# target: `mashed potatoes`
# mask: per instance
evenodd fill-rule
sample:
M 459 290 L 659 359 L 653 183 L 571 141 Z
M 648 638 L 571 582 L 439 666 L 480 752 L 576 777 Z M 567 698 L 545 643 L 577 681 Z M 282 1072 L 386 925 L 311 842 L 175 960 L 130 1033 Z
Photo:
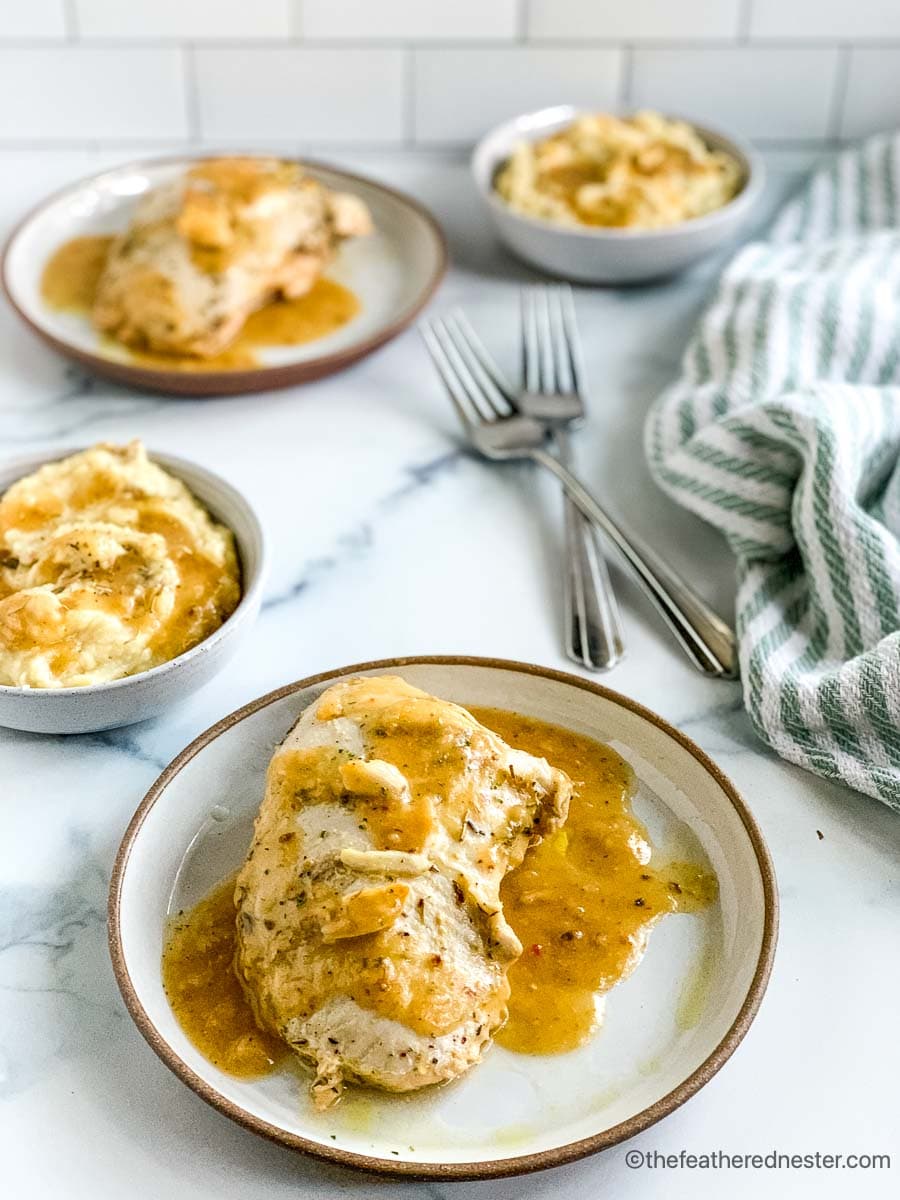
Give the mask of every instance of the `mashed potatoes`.
M 214 520 L 182 483 L 149 460 L 141 443 L 135 441 L 124 447 L 103 444 L 46 466 L 16 482 L 0 499 L 0 684 L 44 688 L 87 686 L 142 672 L 177 656 L 209 636 L 229 617 L 240 599 L 240 572 L 232 533 Z
M 740 164 L 727 154 L 709 149 L 692 126 L 646 110 L 624 120 L 606 114 L 584 115 L 562 131 L 535 143 L 521 142 L 496 176 L 495 189 L 511 208 L 522 214 L 560 224 L 651 229 L 668 226 L 708 213 L 727 204 L 739 191 L 742 180 Z

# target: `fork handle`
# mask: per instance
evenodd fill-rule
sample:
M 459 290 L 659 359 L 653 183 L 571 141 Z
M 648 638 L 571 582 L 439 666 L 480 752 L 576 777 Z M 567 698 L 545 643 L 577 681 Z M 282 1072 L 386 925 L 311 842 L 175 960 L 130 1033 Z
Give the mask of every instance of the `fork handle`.
M 626 534 L 602 507 L 593 495 L 564 465 L 545 450 L 539 448 L 530 451 L 530 457 L 555 475 L 577 507 L 599 528 L 632 570 L 637 581 L 654 604 L 692 662 L 701 671 L 711 676 L 734 678 L 738 675 L 738 659 L 735 635 L 730 628 L 683 579 L 652 550 L 631 534 Z
M 606 671 L 616 665 L 624 655 L 624 642 L 618 607 L 601 548 L 597 543 L 596 530 L 564 490 L 564 540 L 566 558 L 564 584 L 565 624 L 565 647 L 569 658 L 577 664 L 595 671 Z M 571 467 L 571 440 L 567 431 L 561 428 L 554 435 L 556 457 L 566 467 Z

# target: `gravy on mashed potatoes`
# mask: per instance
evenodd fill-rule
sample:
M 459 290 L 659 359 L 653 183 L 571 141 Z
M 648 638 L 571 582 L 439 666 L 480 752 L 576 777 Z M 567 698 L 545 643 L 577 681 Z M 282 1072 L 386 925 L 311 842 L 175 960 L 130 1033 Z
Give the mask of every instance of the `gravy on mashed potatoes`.
M 731 155 L 709 148 L 692 125 L 643 110 L 624 120 L 608 114 L 582 114 L 569 126 L 535 143 L 520 142 L 497 174 L 494 186 L 500 197 L 517 213 L 562 225 L 648 229 L 661 228 L 704 215 L 727 204 L 741 188 L 741 165 Z
M 135 441 L 124 447 L 102 444 L 45 466 L 14 483 L 0 499 L 0 685 L 42 688 L 85 686 L 114 680 L 150 669 L 174 658 L 208 637 L 232 614 L 241 596 L 240 570 L 232 532 L 213 519 L 182 482 L 148 459 L 142 443 Z

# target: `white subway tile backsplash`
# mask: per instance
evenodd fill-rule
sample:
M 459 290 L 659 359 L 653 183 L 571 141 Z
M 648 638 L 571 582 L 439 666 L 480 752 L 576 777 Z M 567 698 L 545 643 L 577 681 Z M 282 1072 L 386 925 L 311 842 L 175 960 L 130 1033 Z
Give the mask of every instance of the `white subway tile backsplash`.
M 75 0 L 79 33 L 86 38 L 142 39 L 146 38 L 197 39 L 287 37 L 291 31 L 291 0 L 211 0 L 154 0 L 150 3 L 133 0 Z
M 387 143 L 400 141 L 404 133 L 404 52 L 396 49 L 254 48 L 241 49 L 202 47 L 195 51 L 195 73 L 201 136 L 219 140 L 290 139 L 299 142 Z
M 900 37 L 900 2 L 896 0 L 752 0 L 750 31 L 751 37 L 767 38 L 830 39 L 860 39 L 886 37 Z
M 165 140 L 188 136 L 182 50 L 174 48 L 92 48 L 66 46 L 62 47 L 0 49 L 0 140 L 70 140 L 83 142 L 96 139 Z
M 660 108 L 751 137 L 780 140 L 819 139 L 828 137 L 839 53 L 833 48 L 719 47 L 702 49 L 636 49 L 634 57 L 630 100 L 634 106 Z
M 66 35 L 66 21 L 64 0 L 7 0 L 0 8 L 0 39 L 61 38 Z
M 465 144 L 498 119 L 564 98 L 592 108 L 649 105 L 680 112 L 771 141 L 830 140 L 900 123 L 900 0 L 0 0 L 0 141 L 55 141 L 76 146 L 99 140 L 201 141 L 210 144 L 394 144 L 414 138 L 420 145 Z
M 895 129 L 900 125 L 900 48 L 856 48 L 851 51 L 841 135 L 845 138 L 862 137 L 877 131 Z
M 519 0 L 389 0 L 302 0 L 300 25 L 303 38 L 366 39 L 412 41 L 431 41 L 463 39 L 513 39 L 517 31 Z
M 471 142 L 489 129 L 493 124 L 527 110 L 563 102 L 599 108 L 614 106 L 618 98 L 623 58 L 617 49 L 546 49 L 524 48 L 455 50 L 449 49 L 421 50 L 415 52 L 414 90 L 416 142 Z
M 613 40 L 734 38 L 738 35 L 741 0 L 628 0 L 627 4 L 620 0 L 525 0 L 528 37 L 539 39 L 574 38 L 582 37 Z

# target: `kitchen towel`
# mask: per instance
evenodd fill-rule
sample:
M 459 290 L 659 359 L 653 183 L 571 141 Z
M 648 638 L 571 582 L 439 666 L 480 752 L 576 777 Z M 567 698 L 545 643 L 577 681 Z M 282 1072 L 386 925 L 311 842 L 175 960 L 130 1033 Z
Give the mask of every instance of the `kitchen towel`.
M 876 137 L 837 157 L 778 216 L 765 239 L 747 245 L 731 260 L 683 358 L 680 377 L 656 402 L 644 432 L 648 460 L 657 482 L 677 500 L 723 531 L 738 558 L 737 625 L 745 706 L 757 731 L 783 758 L 880 799 L 900 811 L 900 270 L 900 134 Z

